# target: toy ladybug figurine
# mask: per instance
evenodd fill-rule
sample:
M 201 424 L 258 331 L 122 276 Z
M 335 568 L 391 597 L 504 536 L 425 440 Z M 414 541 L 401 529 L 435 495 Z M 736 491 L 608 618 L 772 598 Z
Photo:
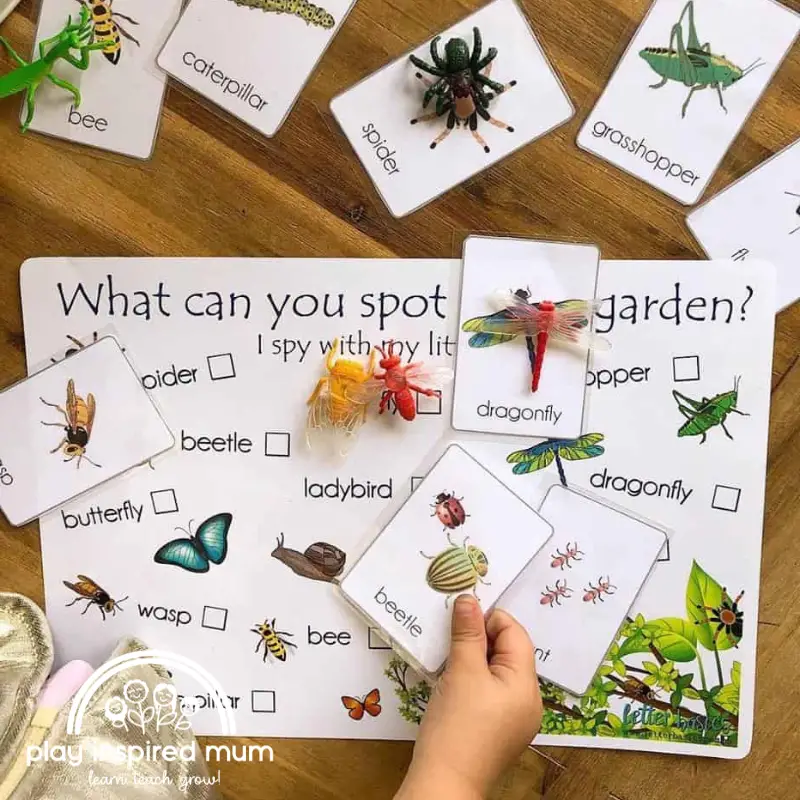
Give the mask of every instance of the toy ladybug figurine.
M 446 529 L 455 529 L 463 525 L 468 516 L 465 512 L 462 502 L 463 498 L 458 498 L 452 493 L 441 493 L 435 498 L 434 509 L 434 513 L 430 516 L 436 516 Z

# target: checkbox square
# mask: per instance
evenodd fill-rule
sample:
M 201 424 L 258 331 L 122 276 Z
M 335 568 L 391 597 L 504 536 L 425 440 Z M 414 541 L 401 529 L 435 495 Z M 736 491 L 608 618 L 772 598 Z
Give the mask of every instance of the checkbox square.
M 380 636 L 376 628 L 368 628 L 368 649 L 373 650 L 392 650 L 391 646 L 386 643 Z
M 416 393 L 416 410 L 418 414 L 422 416 L 429 415 L 442 415 L 442 396 L 441 392 L 436 392 L 436 394 L 429 397 L 425 395 Z
M 236 377 L 236 373 L 234 361 L 232 354 L 227 353 L 208 356 L 207 361 L 209 374 L 212 381 L 216 381 L 230 379 Z
M 667 540 L 658 557 L 656 562 L 660 563 L 669 562 L 671 559 L 670 544 L 669 540 Z
M 722 485 L 716 485 L 714 491 L 711 507 L 717 510 L 727 511 L 733 513 L 737 513 L 741 497 L 741 489 L 739 488 Z
M 411 492 L 413 493 L 424 480 L 426 478 L 423 476 L 412 476 L 410 480 L 411 484 Z
M 673 377 L 675 382 L 692 382 L 700 380 L 700 357 L 696 355 L 689 355 L 687 356 L 677 356 L 673 357 Z
M 253 713 L 276 713 L 276 695 L 274 690 L 251 690 L 251 709 Z
M 265 432 L 265 457 L 275 457 L 288 458 L 291 454 L 291 434 L 287 432 L 273 432 Z
M 154 514 L 159 515 L 179 512 L 179 507 L 176 494 L 174 489 L 150 491 L 151 502 L 153 507 Z
M 225 631 L 227 626 L 228 609 L 211 606 L 204 606 L 201 626 L 205 628 L 220 631 Z

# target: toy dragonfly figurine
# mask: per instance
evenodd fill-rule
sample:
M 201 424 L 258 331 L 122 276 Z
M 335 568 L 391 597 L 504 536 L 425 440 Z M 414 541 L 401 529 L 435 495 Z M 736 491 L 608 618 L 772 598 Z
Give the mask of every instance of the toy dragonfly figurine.
M 62 60 L 83 71 L 89 68 L 89 52 L 97 50 L 101 50 L 107 45 L 103 42 L 93 43 L 93 30 L 90 12 L 87 7 L 82 6 L 80 17 L 75 23 L 70 16 L 62 32 L 39 43 L 39 58 L 29 63 L 23 60 L 14 50 L 5 38 L 0 37 L 0 42 L 8 51 L 13 59 L 19 66 L 16 70 L 0 78 L 0 99 L 22 92 L 26 92 L 27 115 L 22 126 L 23 133 L 29 129 L 35 113 L 35 99 L 37 90 L 45 79 L 73 94 L 76 109 L 81 103 L 80 89 L 51 73 L 58 61 Z M 79 56 L 74 56 L 72 50 L 78 50 Z
M 511 341 L 521 335 L 525 337 L 531 369 L 531 392 L 535 393 L 539 387 L 545 353 L 549 342 L 575 346 L 584 350 L 595 349 L 607 349 L 611 346 L 606 339 L 595 335 L 589 331 L 591 317 L 601 301 L 569 300 L 554 303 L 550 301 L 530 302 L 531 294 L 529 289 L 518 289 L 510 295 L 504 292 L 498 293 L 499 311 L 490 315 L 471 319 L 463 324 L 462 331 L 475 333 L 469 340 L 469 347 L 484 348 Z

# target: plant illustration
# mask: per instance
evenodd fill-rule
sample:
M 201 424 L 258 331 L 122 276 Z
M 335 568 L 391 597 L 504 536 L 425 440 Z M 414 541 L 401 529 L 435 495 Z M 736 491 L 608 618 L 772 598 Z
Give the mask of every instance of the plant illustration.
M 189 730 L 191 726 L 189 719 L 197 710 L 190 701 L 179 699 L 175 686 L 165 683 L 158 684 L 152 691 L 152 703 L 147 702 L 150 692 L 148 685 L 142 680 L 134 679 L 127 682 L 122 690 L 123 697 L 113 696 L 105 704 L 104 715 L 113 727 L 123 729 L 127 732 L 132 727 L 140 730 L 146 735 L 149 723 L 155 723 L 156 732 L 164 727 L 172 727 L 179 731 Z
M 431 695 L 431 686 L 425 681 L 421 679 L 413 683 L 409 674 L 409 666 L 398 657 L 393 656 L 384 674 L 395 684 L 395 692 L 400 701 L 399 713 L 406 721 L 416 724 L 420 724 Z
M 513 464 L 513 473 L 517 475 L 523 475 L 535 472 L 548 467 L 555 460 L 558 470 L 561 483 L 564 487 L 568 486 L 562 460 L 574 461 L 585 460 L 597 457 L 603 454 L 606 450 L 599 443 L 603 441 L 605 437 L 600 433 L 590 433 L 576 439 L 548 439 L 528 449 L 514 452 L 507 456 L 507 462 Z

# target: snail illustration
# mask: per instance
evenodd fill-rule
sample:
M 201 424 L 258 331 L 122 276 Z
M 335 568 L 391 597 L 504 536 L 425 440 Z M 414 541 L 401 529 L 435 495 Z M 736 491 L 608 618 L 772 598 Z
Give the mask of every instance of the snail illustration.
M 295 574 L 311 580 L 334 583 L 338 583 L 337 577 L 343 572 L 346 560 L 346 553 L 333 545 L 325 542 L 317 542 L 308 546 L 303 554 L 295 550 L 284 546 L 284 535 L 281 533 L 277 540 L 277 546 L 270 555 L 289 567 Z

